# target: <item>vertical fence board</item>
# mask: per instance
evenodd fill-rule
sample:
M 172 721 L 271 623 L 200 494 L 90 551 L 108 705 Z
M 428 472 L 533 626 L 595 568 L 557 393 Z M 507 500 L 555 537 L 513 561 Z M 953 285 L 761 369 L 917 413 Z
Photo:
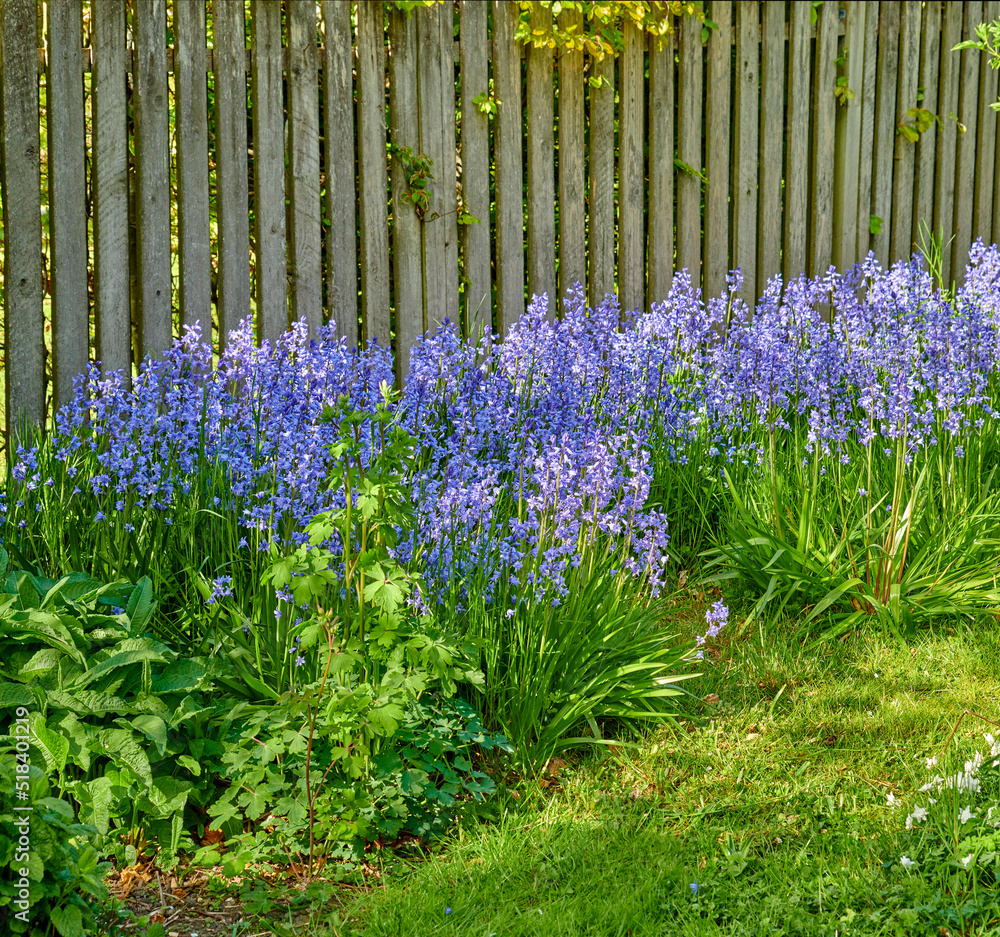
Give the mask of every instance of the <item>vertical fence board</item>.
M 10 450 L 18 440 L 21 420 L 41 427 L 45 417 L 45 406 L 41 224 L 39 104 L 36 46 L 36 0 L 5 0 L 0 6 L 0 133 L 0 158 L 4 220 L 4 330 L 6 375 L 5 388 L 6 441 Z
M 461 243 L 466 282 L 464 297 L 463 326 L 466 336 L 478 337 L 484 331 L 492 333 L 492 296 L 490 242 L 490 185 L 489 118 L 472 99 L 489 93 L 488 70 L 487 5 L 477 0 L 462 0 L 460 8 L 460 53 L 462 126 L 461 130 L 462 178 L 462 192 L 467 211 L 480 221 L 462 226 Z M 576 200 L 582 199 L 582 181 Z
M 254 293 L 256 304 L 258 338 L 274 343 L 288 327 L 285 186 L 282 30 L 280 5 L 264 0 L 253 0 L 251 30 L 252 59 L 251 68 L 253 131 L 253 183 L 255 268 L 254 273 Z
M 524 275 L 521 144 L 522 138 L 521 83 L 520 59 L 514 35 L 518 22 L 517 7 L 503 0 L 493 0 L 493 66 L 495 94 L 501 102 L 494 124 L 495 174 L 497 322 L 499 334 L 504 337 L 524 311 Z
M 384 346 L 390 343 L 389 250 L 388 240 L 385 99 L 385 52 L 381 3 L 364 3 L 357 7 L 358 83 L 357 97 L 358 159 L 360 201 L 360 247 L 363 338 L 366 342 L 376 339 Z M 429 11 L 420 10 L 422 16 Z
M 758 296 L 756 277 L 757 241 L 758 124 L 759 42 L 759 5 L 751 0 L 738 0 L 735 32 L 737 70 L 735 92 L 734 113 L 740 115 L 735 132 L 734 145 L 734 174 L 735 184 L 734 215 L 734 262 L 740 267 L 743 277 L 742 297 L 752 309 Z
M 862 113 L 862 92 L 864 65 L 865 21 L 864 3 L 859 0 L 846 0 L 846 30 L 842 53 L 845 57 L 844 76 L 847 82 L 846 88 L 854 94 L 838 104 L 836 118 L 836 141 L 834 187 L 833 248 L 832 262 L 842 273 L 858 259 L 858 200 Z
M 208 148 L 206 18 L 205 5 L 197 0 L 176 0 L 174 10 L 174 59 L 177 160 L 177 226 L 179 283 L 178 302 L 182 325 L 191 325 L 199 321 L 203 334 L 209 336 L 211 329 L 211 255 Z M 255 128 L 258 114 L 254 106 Z
M 788 127 L 785 174 L 783 275 L 785 283 L 805 272 L 807 255 L 807 223 L 809 215 L 807 200 L 809 172 L 810 74 L 810 5 L 793 1 L 790 11 L 788 64 Z
M 769 279 L 780 273 L 781 228 L 781 187 L 783 135 L 785 22 L 785 2 L 774 2 L 763 5 L 763 17 L 760 77 L 760 148 L 759 171 L 759 215 L 757 245 L 757 289 L 759 293 Z
M 213 7 L 216 130 L 216 186 L 218 210 L 218 306 L 219 348 L 225 348 L 230 333 L 250 312 L 248 187 L 244 10 L 242 3 L 220 3 Z
M 559 115 L 558 120 L 558 194 L 559 216 L 558 246 L 559 254 L 558 268 L 559 282 L 557 289 L 560 299 L 565 299 L 567 290 L 577 283 L 585 284 L 585 213 L 584 209 L 585 175 L 584 94 L 583 51 L 562 51 L 558 60 Z M 560 27 L 582 30 L 584 17 L 578 10 L 560 13 Z M 653 182 L 651 178 L 651 198 Z
M 873 235 L 875 257 L 884 268 L 890 261 L 890 235 L 892 215 L 892 195 L 893 161 L 896 133 L 897 83 L 897 60 L 900 20 L 900 0 L 887 0 L 879 4 L 880 11 L 875 131 L 872 182 L 872 214 L 880 220 L 881 230 Z
M 327 234 L 325 249 L 327 277 L 326 301 L 330 320 L 335 320 L 337 336 L 347 339 L 349 347 L 357 346 L 359 339 L 358 316 L 358 261 L 356 212 L 357 208 L 354 119 L 353 62 L 351 27 L 351 0 L 322 0 L 325 35 L 323 82 L 324 152 L 325 161 Z
M 811 142 L 812 154 L 809 249 L 810 269 L 813 276 L 825 274 L 832 262 L 833 234 L 833 205 L 836 103 L 833 91 L 835 87 L 838 9 L 836 5 L 824 3 L 817 11 L 817 30 L 815 68 L 813 80 L 813 114 Z
M 71 399 L 74 378 L 86 370 L 89 356 L 88 263 L 84 164 L 85 142 L 81 49 L 82 45 L 82 20 L 79 6 L 69 0 L 50 0 L 48 7 L 48 81 L 47 90 L 49 206 L 53 349 L 53 405 L 57 407 Z
M 673 273 L 674 229 L 674 47 L 671 34 L 660 39 L 651 36 L 649 40 L 649 160 L 648 275 L 647 304 L 665 301 L 669 291 Z M 710 181 L 712 170 L 712 145 L 710 136 L 706 159 Z M 706 217 L 706 243 L 711 243 L 708 232 L 708 211 Z M 728 144 L 725 153 L 728 166 Z M 713 196 L 711 186 L 707 197 Z M 728 79 L 726 89 L 728 99 Z
M 960 285 L 964 280 L 964 273 L 972 240 L 972 218 L 973 214 L 975 167 L 979 98 L 979 70 L 981 51 L 967 48 L 956 54 L 961 56 L 958 118 L 966 126 L 966 132 L 959 135 L 955 168 L 957 174 L 955 185 L 955 212 L 954 221 L 955 239 L 952 246 L 952 275 Z M 973 0 L 964 4 L 965 22 L 962 39 L 975 38 L 974 29 L 982 22 L 983 8 L 982 0 Z
M 614 293 L 615 219 L 614 181 L 615 168 L 614 127 L 615 71 L 613 58 L 606 56 L 600 61 L 590 63 L 594 78 L 602 80 L 600 89 L 588 86 L 589 108 L 588 178 L 589 196 L 588 288 L 589 304 L 597 306 L 607 294 Z
M 126 96 L 125 7 L 114 0 L 93 0 L 91 24 L 94 62 L 92 76 L 92 133 L 95 324 L 95 351 L 104 373 L 121 370 L 129 383 L 131 378 L 131 337 L 129 280 L 128 157 Z
M 645 142 L 644 45 L 640 31 L 634 22 L 627 18 L 623 26 L 624 47 L 620 59 L 621 88 L 619 93 L 620 107 L 619 198 L 619 256 L 618 285 L 623 310 L 642 310 L 645 306 L 645 244 L 643 216 L 645 188 L 644 146 Z
M 864 60 L 861 93 L 861 126 L 860 155 L 858 167 L 858 199 L 857 204 L 858 236 L 857 259 L 861 260 L 866 258 L 872 243 L 871 218 L 872 171 L 875 133 L 878 26 L 879 17 L 878 4 L 870 0 L 860 4 L 864 7 L 865 35 L 863 54 Z
M 306 318 L 311 335 L 322 323 L 321 212 L 319 156 L 318 55 L 316 40 L 317 29 L 315 4 L 311 3 L 289 4 L 287 16 L 289 148 L 288 161 L 289 220 L 288 243 L 290 275 L 289 305 L 293 321 Z
M 938 126 L 936 120 L 919 137 L 916 153 L 914 214 L 911 235 L 912 241 L 919 241 L 923 224 L 929 229 L 933 222 L 935 161 L 938 138 Z M 938 72 L 940 53 L 941 27 L 941 6 L 939 2 L 924 4 L 921 34 L 920 73 L 919 85 L 924 89 L 924 99 L 920 106 L 937 113 Z
M 679 32 L 678 121 L 678 159 L 701 173 L 703 164 L 701 149 L 702 104 L 703 100 L 702 77 L 703 46 L 701 40 L 701 25 L 694 16 L 682 16 Z M 676 178 L 677 210 L 677 267 L 688 270 L 695 288 L 701 286 L 701 218 L 700 214 L 701 194 L 701 180 L 696 176 L 681 169 Z
M 553 51 L 546 45 L 538 49 L 529 43 L 527 50 L 526 108 L 527 114 L 527 267 L 529 296 L 548 296 L 548 318 L 553 319 L 559 309 L 555 289 L 555 219 L 554 152 Z M 531 13 L 530 25 L 532 29 L 550 30 L 552 22 L 551 12 L 537 6 Z
M 958 114 L 960 56 L 952 52 L 953 46 L 962 40 L 962 5 L 957 3 L 949 3 L 944 6 L 939 80 L 938 113 L 944 115 L 944 125 L 939 130 L 939 141 L 935 177 L 934 232 L 942 237 L 943 249 L 941 277 L 946 286 L 952 283 L 951 252 L 948 246 L 954 234 L 955 172 L 958 131 L 957 122 L 948 118 L 948 114 Z
M 706 160 L 707 180 L 705 218 L 704 295 L 708 298 L 724 296 L 726 288 L 726 278 L 730 269 L 729 238 L 730 158 L 731 124 L 730 78 L 732 43 L 732 3 L 728 0 L 712 0 L 710 14 L 717 27 L 710 34 L 708 44 Z M 669 64 L 672 73 L 672 55 Z
M 981 53 L 979 65 L 980 90 L 977 123 L 976 176 L 971 235 L 973 239 L 981 236 L 988 244 L 992 229 L 994 169 L 997 127 L 996 113 L 990 106 L 997 98 L 997 73 L 989 64 L 988 56 Z M 984 6 L 983 17 L 986 22 L 994 22 L 1000 15 L 1000 2 L 989 0 Z
M 908 141 L 902 133 L 896 133 L 895 144 L 890 255 L 892 260 L 909 258 L 912 247 L 912 224 L 914 201 L 914 175 L 916 144 Z M 907 111 L 917 106 L 920 46 L 921 0 L 907 0 L 902 7 L 902 19 L 899 50 L 899 65 L 897 99 L 897 124 L 907 119 Z
M 170 242 L 169 123 L 166 62 L 166 0 L 136 0 L 135 13 L 136 39 L 134 85 L 136 193 L 137 268 L 139 289 L 139 340 L 142 355 L 160 356 L 170 345 L 172 306 Z
M 454 118 L 456 107 L 456 81 L 454 51 L 454 3 L 445 3 L 438 14 L 439 39 L 440 47 L 439 65 L 441 72 L 440 85 L 443 97 L 442 112 L 445 118 L 442 122 L 442 136 L 441 151 L 443 155 L 439 170 L 444 211 L 441 217 L 432 223 L 444 226 L 445 275 L 442 313 L 452 322 L 457 322 L 459 318 L 457 192 L 456 126 Z
M 392 247 L 395 329 L 398 352 L 395 363 L 397 382 L 401 387 L 409 369 L 409 351 L 424 331 L 422 278 L 421 223 L 414 206 L 406 197 L 409 193 L 408 176 L 400 155 L 402 149 L 409 147 L 415 152 L 419 151 L 418 101 L 417 92 L 417 61 L 418 49 L 416 20 L 401 11 L 391 11 L 390 16 L 390 32 L 389 79 L 391 138 L 394 147 L 391 165 L 392 200 Z

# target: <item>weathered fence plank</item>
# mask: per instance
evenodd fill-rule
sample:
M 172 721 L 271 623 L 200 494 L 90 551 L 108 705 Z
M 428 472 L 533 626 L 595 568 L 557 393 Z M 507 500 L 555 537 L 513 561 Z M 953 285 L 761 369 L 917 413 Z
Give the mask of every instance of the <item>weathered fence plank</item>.
M 92 73 L 94 274 L 95 311 L 95 352 L 104 373 L 122 370 L 128 386 L 132 372 L 129 276 L 129 237 L 128 152 L 126 94 L 125 6 L 113 0 L 94 0 L 91 10 L 91 26 L 94 64 Z
M 674 263 L 674 108 L 674 47 L 672 35 L 661 38 L 649 37 L 649 164 L 648 271 L 647 304 L 665 301 L 671 285 Z M 708 177 L 711 181 L 713 151 L 710 123 L 708 149 L 706 157 Z M 706 246 L 711 246 L 708 208 L 706 212 Z M 713 193 L 710 183 L 707 196 L 710 207 Z M 726 164 L 728 168 L 728 139 L 726 145 Z M 720 186 L 719 190 L 724 196 L 728 190 Z M 724 220 L 721 231 L 728 231 Z M 706 279 L 708 275 L 708 261 L 706 257 Z M 728 99 L 728 77 L 725 82 Z M 710 59 L 710 89 L 712 84 Z
M 620 57 L 621 86 L 619 93 L 620 106 L 619 193 L 619 251 L 618 288 L 623 310 L 641 310 L 645 308 L 645 245 L 644 212 L 645 180 L 644 146 L 645 142 L 644 43 L 635 23 L 627 19 L 623 27 L 624 47 Z
M 834 163 L 833 229 L 833 246 L 832 263 L 842 272 L 858 259 L 858 218 L 859 166 L 862 129 L 862 92 L 864 68 L 865 25 L 865 3 L 860 0 L 848 0 L 845 4 L 846 31 L 842 53 L 844 60 L 843 75 L 847 83 L 846 88 L 853 96 L 847 94 L 838 102 L 836 118 L 836 149 Z
M 521 77 L 519 54 L 513 39 L 518 19 L 516 7 L 502 0 L 493 0 L 493 74 L 496 97 L 501 101 L 494 124 L 496 240 L 497 327 L 500 335 L 504 337 L 524 311 L 524 266 L 521 145 L 522 137 Z
M 575 283 L 586 284 L 586 253 L 585 232 L 586 218 L 584 208 L 585 174 L 584 89 L 586 79 L 583 69 L 583 52 L 562 50 L 558 60 L 558 185 L 559 225 L 558 235 L 559 267 L 558 297 L 565 300 L 566 293 Z M 563 11 L 559 20 L 561 28 L 583 29 L 583 16 L 581 11 Z M 651 207 L 653 197 L 651 180 Z
M 975 160 L 976 174 L 971 237 L 982 237 L 987 242 L 992 232 L 992 216 L 995 209 L 993 198 L 994 194 L 994 170 L 997 128 L 997 116 L 989 105 L 997 100 L 997 72 L 989 64 L 989 57 L 981 53 L 979 65 L 980 90 L 977 123 L 977 143 Z M 994 22 L 1000 15 L 1000 2 L 989 0 L 984 6 L 983 17 L 986 22 Z
M 315 3 L 290 4 L 287 12 L 289 157 L 288 162 L 289 222 L 288 241 L 290 275 L 289 306 L 292 320 L 306 319 L 311 335 L 323 323 L 322 298 L 321 242 L 322 226 L 320 188 L 317 24 Z
M 895 144 L 892 207 L 892 221 L 889 252 L 892 259 L 909 258 L 912 248 L 912 222 L 914 202 L 914 176 L 916 145 L 900 133 L 896 133 Z M 903 4 L 899 51 L 899 65 L 897 99 L 897 123 L 908 120 L 907 111 L 917 106 L 920 53 L 921 0 L 908 0 Z
M 490 217 L 490 158 L 489 149 L 490 119 L 473 99 L 489 94 L 487 20 L 488 6 L 479 0 L 462 0 L 460 8 L 460 55 L 462 124 L 461 128 L 462 192 L 467 211 L 479 221 L 461 227 L 461 246 L 466 280 L 464 293 L 463 328 L 466 335 L 478 337 L 482 332 L 492 333 L 492 303 Z
M 254 0 L 252 7 L 251 32 L 252 60 L 251 65 L 253 126 L 254 296 L 256 304 L 258 338 L 274 343 L 288 327 L 285 183 L 282 30 L 280 5 L 264 0 Z
M 74 378 L 86 370 L 89 358 L 88 255 L 87 221 L 85 201 L 86 185 L 84 166 L 85 144 L 82 69 L 82 18 L 79 6 L 69 0 L 50 0 L 48 7 L 48 60 L 47 93 L 49 212 L 51 267 L 53 374 L 54 406 L 59 406 L 72 398 Z
M 456 124 L 454 118 L 456 106 L 456 80 L 454 50 L 454 6 L 446 3 L 438 14 L 439 39 L 441 52 L 439 62 L 441 71 L 442 113 L 452 118 L 442 122 L 442 133 L 440 175 L 444 211 L 439 219 L 435 219 L 433 223 L 444 226 L 445 264 L 445 276 L 442 314 L 454 323 L 459 320 L 457 188 Z M 428 327 L 432 320 L 428 312 Z
M 785 60 L 785 2 L 772 2 L 764 5 L 761 35 L 760 102 L 759 217 L 756 278 L 757 292 L 761 292 L 768 280 L 780 272 L 781 228 L 781 197 Z
M 810 5 L 793 1 L 790 11 L 788 65 L 788 86 L 787 120 L 790 131 L 787 137 L 785 172 L 785 199 L 783 217 L 784 234 L 783 247 L 783 272 L 785 283 L 806 272 L 809 207 L 807 203 L 809 174 L 810 78 Z
M 246 99 L 246 55 L 243 4 L 221 3 L 213 7 L 216 131 L 216 186 L 218 210 L 218 305 L 219 349 L 226 348 L 230 332 L 250 313 L 249 234 Z
M 358 55 L 357 121 L 358 127 L 358 165 L 360 205 L 360 245 L 363 340 L 369 342 L 375 339 L 383 346 L 390 342 L 389 251 L 388 239 L 385 98 L 385 52 L 381 4 L 367 3 L 357 7 Z
M 934 197 L 934 176 L 938 130 L 937 121 L 933 121 L 928 129 L 921 133 L 917 146 L 916 156 L 914 209 L 911 239 L 918 244 L 924 225 L 928 231 L 933 223 Z M 921 33 L 920 71 L 919 86 L 924 89 L 924 100 L 921 105 L 936 114 L 941 33 L 941 3 L 929 3 L 924 6 Z
M 395 329 L 399 352 L 395 360 L 397 380 L 401 384 L 409 369 L 409 350 L 425 330 L 424 320 L 421 236 L 421 222 L 409 197 L 408 172 L 401 155 L 406 147 L 416 154 L 420 147 L 419 132 L 417 85 L 417 67 L 418 45 L 416 19 L 399 10 L 390 13 L 389 106 L 393 152 L 391 167 L 392 199 L 392 247 Z
M 977 50 L 968 49 L 956 54 L 961 56 L 958 117 L 965 126 L 966 132 L 959 135 L 955 168 L 956 173 L 954 230 L 956 235 L 952 245 L 952 277 L 960 284 L 964 279 L 964 272 L 973 235 L 972 224 L 974 195 L 975 165 L 979 99 L 979 66 L 982 53 Z M 963 31 L 963 39 L 975 38 L 974 29 L 982 22 L 983 6 L 981 0 L 973 0 L 964 4 L 965 21 Z
M 740 267 L 743 277 L 741 296 L 752 309 L 758 296 L 756 277 L 757 243 L 757 195 L 759 135 L 758 131 L 759 37 L 759 5 L 751 0 L 739 0 L 736 11 L 736 75 L 734 113 L 740 115 L 735 132 L 733 157 L 734 161 L 734 264 Z
M 558 303 L 555 288 L 555 208 L 554 151 L 553 51 L 546 46 L 539 48 L 529 45 L 527 51 L 526 86 L 527 136 L 527 267 L 529 296 L 548 294 L 548 318 L 556 317 Z M 548 9 L 537 7 L 532 10 L 530 24 L 532 29 L 550 30 L 553 17 Z
M 136 38 L 134 86 L 136 199 L 137 265 L 139 293 L 139 340 L 142 354 L 156 357 L 169 348 L 172 337 L 172 304 L 170 240 L 169 122 L 166 63 L 166 0 L 136 0 L 134 16 Z
M 615 219 L 614 181 L 615 167 L 614 131 L 615 75 L 614 60 L 608 55 L 600 61 L 591 62 L 594 80 L 600 82 L 600 87 L 589 84 L 588 90 L 589 104 L 588 185 L 589 193 L 588 292 L 589 302 L 593 307 L 602 302 L 607 294 L 614 293 Z
M 813 104 L 811 145 L 813 166 L 810 201 L 809 264 L 811 275 L 818 276 L 825 274 L 832 262 L 833 236 L 833 207 L 836 101 L 832 91 L 835 86 L 838 10 L 835 4 L 824 4 L 817 9 L 817 28 L 816 51 L 813 81 Z
M 701 24 L 692 16 L 683 17 L 679 31 L 678 124 L 678 157 L 680 161 L 700 173 L 704 166 L 701 149 L 702 135 L 702 72 L 703 50 L 701 39 Z M 701 284 L 701 179 L 690 172 L 682 170 L 676 176 L 677 220 L 677 268 L 688 270 L 693 284 L 698 288 Z
M 351 348 L 359 342 L 358 291 L 357 207 L 354 120 L 353 62 L 351 24 L 351 0 L 322 0 L 325 40 L 323 78 L 324 160 L 326 187 L 326 220 L 328 227 L 325 247 L 328 318 L 335 321 L 337 335 L 346 339 Z
M 45 418 L 45 404 L 41 220 L 39 98 L 36 49 L 36 0 L 5 0 L 0 6 L 0 115 L 0 157 L 4 219 L 4 328 L 6 376 L 5 389 L 6 440 L 9 450 L 21 438 L 21 422 L 42 426 Z
M 178 301 L 181 323 L 186 326 L 199 323 L 204 334 L 209 335 L 211 328 L 211 255 L 208 145 L 206 17 L 205 5 L 197 0 L 176 0 L 174 8 L 174 66 L 177 154 L 177 183 Z M 259 115 L 256 102 L 254 108 L 254 124 L 256 129 Z M 260 153 L 255 140 L 255 155 Z
M 943 248 L 941 277 L 946 286 L 952 283 L 951 251 L 948 247 L 954 234 L 955 172 L 958 130 L 957 123 L 946 115 L 957 114 L 959 96 L 960 56 L 952 52 L 953 46 L 961 41 L 963 13 L 961 3 L 945 4 L 941 40 L 941 56 L 938 103 L 938 114 L 945 114 L 944 125 L 939 130 L 938 152 L 935 173 L 934 234 L 942 238 Z
M 708 299 L 723 296 L 726 290 L 726 280 L 730 267 L 730 235 L 729 216 L 731 116 L 730 81 L 732 43 L 732 3 L 728 0 L 712 0 L 710 14 L 717 27 L 710 35 L 708 43 L 706 155 L 705 159 L 707 182 L 705 201 L 704 294 Z M 673 155 L 672 133 L 669 139 L 668 157 Z M 668 67 L 672 78 L 673 56 L 671 51 Z
M 876 227 L 881 227 L 873 236 L 875 256 L 881 265 L 885 266 L 889 263 L 892 199 L 893 159 L 896 135 L 898 48 L 900 21 L 900 0 L 887 0 L 880 4 L 880 17 L 878 38 L 879 46 L 873 167 L 872 178 L 872 215 L 877 218 Z

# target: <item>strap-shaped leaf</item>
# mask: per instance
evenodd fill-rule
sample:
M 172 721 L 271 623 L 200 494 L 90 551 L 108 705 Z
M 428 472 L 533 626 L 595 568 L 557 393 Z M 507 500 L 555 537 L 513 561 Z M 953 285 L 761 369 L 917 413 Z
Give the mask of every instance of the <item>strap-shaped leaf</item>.
M 129 598 L 125 611 L 130 623 L 132 634 L 141 634 L 147 627 L 156 605 L 153 595 L 152 580 L 146 575 L 137 582 L 135 588 Z

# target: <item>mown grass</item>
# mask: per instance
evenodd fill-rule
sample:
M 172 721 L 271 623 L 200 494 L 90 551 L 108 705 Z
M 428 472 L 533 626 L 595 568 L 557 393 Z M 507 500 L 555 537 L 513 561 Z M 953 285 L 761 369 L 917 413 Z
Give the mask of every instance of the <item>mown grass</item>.
M 417 861 L 388 861 L 378 885 L 330 910 L 315 910 L 308 930 L 318 935 L 487 935 L 833 934 L 1000 934 L 1000 907 L 963 918 L 959 900 L 928 880 L 884 863 L 898 857 L 905 813 L 885 804 L 890 791 L 908 807 L 927 776 L 923 759 L 939 752 L 966 707 L 1000 721 L 1000 629 L 989 619 L 970 625 L 944 625 L 906 646 L 877 637 L 854 635 L 808 654 L 789 644 L 787 623 L 730 635 L 708 655 L 716 658 L 696 686 L 703 699 L 678 726 L 663 727 L 632 747 L 624 745 L 573 756 L 540 782 L 507 787 L 480 824 L 468 823 Z M 967 716 L 949 747 L 970 756 L 989 726 Z

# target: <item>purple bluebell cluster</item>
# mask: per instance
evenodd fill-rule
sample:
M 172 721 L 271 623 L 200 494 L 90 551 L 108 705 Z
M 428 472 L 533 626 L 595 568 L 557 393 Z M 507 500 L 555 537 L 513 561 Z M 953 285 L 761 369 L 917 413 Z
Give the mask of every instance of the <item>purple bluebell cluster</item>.
M 662 474 L 698 455 L 713 478 L 725 462 L 763 460 L 767 435 L 792 434 L 803 458 L 851 460 L 860 446 L 891 453 L 901 444 L 908 460 L 920 449 L 948 443 L 960 459 L 966 438 L 997 417 L 996 373 L 1000 359 L 1000 254 L 976 242 L 964 284 L 952 299 L 941 294 L 917 258 L 882 271 L 872 256 L 847 273 L 769 283 L 752 316 L 736 295 L 742 285 L 738 272 L 730 277 L 728 296 L 704 299 L 684 271 L 676 276 L 666 300 L 644 314 L 623 313 L 614 296 L 589 309 L 580 287 L 568 293 L 561 318 L 549 320 L 546 298 L 536 299 L 503 341 L 487 334 L 477 343 L 464 340 L 451 322 L 426 335 L 412 350 L 408 380 L 394 407 L 397 421 L 414 435 L 418 449 L 412 481 L 419 525 L 399 547 L 403 561 L 420 551 L 426 580 L 441 587 L 474 577 L 481 588 L 523 576 L 529 586 L 539 577 L 558 585 L 590 544 L 619 551 L 619 567 L 655 591 L 662 585 L 668 554 L 667 518 L 652 496 Z M 113 522 L 140 542 L 153 516 L 170 526 L 197 496 L 201 507 L 234 521 L 241 549 L 265 551 L 272 543 L 302 543 L 308 520 L 337 502 L 325 483 L 336 425 L 319 419 L 324 407 L 346 394 L 355 408 L 375 412 L 382 382 L 393 383 L 392 352 L 378 344 L 352 350 L 327 327 L 311 340 L 300 322 L 274 344 L 256 345 L 249 320 L 233 333 L 218 363 L 196 329 L 189 329 L 159 361 L 147 361 L 128 391 L 119 373 L 103 376 L 95 365 L 82 377 L 42 448 L 17 449 L 4 504 L 4 541 L 29 544 L 47 510 L 81 518 L 86 536 Z M 229 594 L 222 561 L 205 568 L 214 583 L 211 602 Z M 365 425 L 366 442 L 378 445 Z

